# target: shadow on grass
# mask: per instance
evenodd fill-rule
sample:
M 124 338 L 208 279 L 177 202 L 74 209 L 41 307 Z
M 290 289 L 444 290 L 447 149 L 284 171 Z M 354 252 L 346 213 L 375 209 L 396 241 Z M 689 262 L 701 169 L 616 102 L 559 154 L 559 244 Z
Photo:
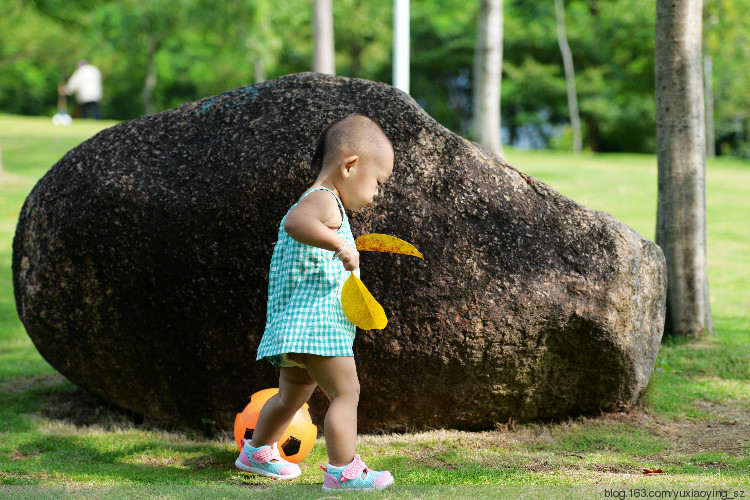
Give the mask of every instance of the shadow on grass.
M 207 440 L 192 433 L 181 433 L 152 422 L 138 423 L 133 414 L 106 403 L 85 391 L 67 382 L 55 387 L 26 388 L 15 392 L 3 391 L 0 430 L 6 427 L 13 432 L 0 448 L 0 483 L 39 484 L 57 480 L 103 483 L 120 483 L 197 484 L 213 481 L 226 481 L 234 471 L 233 467 L 236 451 L 216 440 Z
M 13 474 L 14 470 L 13 463 L 19 464 L 16 471 L 21 472 L 33 482 L 51 479 L 61 475 L 73 481 L 100 481 L 120 483 L 201 484 L 208 480 L 226 480 L 236 454 L 195 443 L 163 443 L 156 439 L 134 442 L 118 437 L 117 433 L 99 439 L 71 434 L 56 433 L 24 440 L 16 446 L 17 459 L 7 466 L 6 472 Z

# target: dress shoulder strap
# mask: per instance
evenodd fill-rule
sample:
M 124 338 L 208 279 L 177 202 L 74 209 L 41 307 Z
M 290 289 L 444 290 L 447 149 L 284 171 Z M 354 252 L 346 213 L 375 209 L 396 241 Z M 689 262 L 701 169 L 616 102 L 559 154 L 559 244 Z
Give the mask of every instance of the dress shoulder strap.
M 318 187 L 309 190 L 300 197 L 299 201 L 301 201 L 308 195 L 313 192 L 321 190 L 329 192 L 336 200 L 340 210 L 343 220 L 347 219 L 344 207 L 340 199 L 336 196 L 334 192 L 329 189 L 322 187 Z

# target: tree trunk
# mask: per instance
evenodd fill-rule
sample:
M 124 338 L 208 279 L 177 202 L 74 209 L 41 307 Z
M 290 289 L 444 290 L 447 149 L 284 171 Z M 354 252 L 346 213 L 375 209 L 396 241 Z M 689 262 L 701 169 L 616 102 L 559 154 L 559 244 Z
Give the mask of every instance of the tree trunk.
M 667 264 L 668 286 L 665 334 L 699 337 L 713 333 L 713 327 L 708 288 L 706 244 L 705 157 L 705 131 L 702 71 L 702 0 L 657 0 L 656 22 L 655 73 L 656 124 L 658 163 L 658 196 L 656 241 L 664 252 Z
M 570 120 L 573 138 L 573 149 L 574 153 L 579 154 L 582 150 L 581 127 L 575 83 L 575 75 L 571 51 L 568 43 L 565 25 L 565 13 L 563 0 L 555 0 L 557 33 L 558 42 L 562 55 L 565 74 Z
M 142 94 L 145 114 L 149 115 L 155 112 L 153 101 L 153 94 L 157 81 L 157 77 L 155 59 L 155 55 L 157 47 L 157 42 L 155 36 L 151 35 L 148 40 L 147 55 L 147 72 L 144 86 Z
M 481 5 L 478 22 L 478 28 L 474 54 L 473 129 L 475 140 L 491 152 L 497 154 L 502 154 L 502 147 L 500 139 L 500 114 L 503 20 L 503 0 L 481 0 Z
M 712 158 L 716 156 L 715 147 L 714 113 L 713 84 L 712 57 L 709 55 L 705 55 L 703 60 L 704 64 L 704 86 L 705 102 L 706 124 L 706 156 Z
M 325 73 L 335 75 L 335 60 L 333 19 L 332 0 L 314 0 L 313 5 L 313 63 L 312 68 L 313 72 Z

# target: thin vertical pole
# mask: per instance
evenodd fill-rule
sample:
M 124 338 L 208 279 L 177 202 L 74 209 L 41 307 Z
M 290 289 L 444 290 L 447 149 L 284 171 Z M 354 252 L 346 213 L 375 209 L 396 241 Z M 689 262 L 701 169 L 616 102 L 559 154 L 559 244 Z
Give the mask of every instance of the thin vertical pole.
M 394 19 L 393 23 L 394 39 L 393 83 L 393 86 L 409 94 L 410 76 L 409 70 L 410 64 L 410 4 L 409 0 L 394 0 Z
M 312 68 L 313 72 L 325 73 L 335 75 L 335 69 L 334 32 L 333 21 L 332 0 L 314 0 L 313 5 L 313 61 Z

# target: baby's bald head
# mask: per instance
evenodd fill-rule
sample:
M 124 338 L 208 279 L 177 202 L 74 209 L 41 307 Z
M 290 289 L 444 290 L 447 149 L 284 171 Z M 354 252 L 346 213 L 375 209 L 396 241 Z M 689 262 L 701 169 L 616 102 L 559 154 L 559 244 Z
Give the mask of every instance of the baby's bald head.
M 392 146 L 379 124 L 365 115 L 352 115 L 330 125 L 319 140 L 313 160 L 313 164 L 321 168 L 336 162 L 341 158 L 352 155 L 363 156 L 378 155 L 392 151 Z

